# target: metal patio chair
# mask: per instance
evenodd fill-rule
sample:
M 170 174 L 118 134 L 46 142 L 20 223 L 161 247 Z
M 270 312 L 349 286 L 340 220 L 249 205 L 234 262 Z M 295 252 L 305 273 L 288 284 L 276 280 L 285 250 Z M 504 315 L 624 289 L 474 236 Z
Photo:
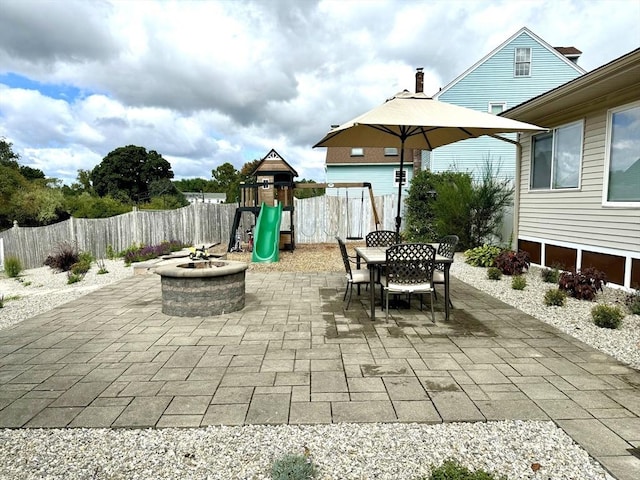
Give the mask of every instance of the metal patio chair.
M 440 239 L 437 254 L 446 258 L 453 259 L 456 247 L 459 241 L 459 237 L 455 235 L 448 235 Z M 445 275 L 444 271 L 446 267 L 443 263 L 436 263 L 433 276 L 433 281 L 434 285 L 445 285 Z M 434 294 L 437 300 L 437 292 L 434 288 Z M 450 306 L 453 307 L 451 300 L 449 299 Z
M 433 275 L 435 264 L 436 249 L 431 245 L 418 243 L 392 245 L 386 249 L 386 272 L 381 281 L 382 287 L 385 294 L 385 300 L 386 318 L 388 318 L 389 310 L 389 294 L 420 294 L 420 306 L 422 310 L 422 294 L 429 293 L 431 297 L 430 301 L 432 320 L 435 324 Z
M 340 237 L 335 237 L 339 245 L 346 273 L 347 283 L 343 299 L 344 302 L 348 297 L 346 309 L 348 310 L 350 303 L 354 284 L 359 285 L 368 285 L 370 281 L 369 270 L 353 269 L 352 264 L 356 265 L 355 257 L 348 256 L 346 245 Z

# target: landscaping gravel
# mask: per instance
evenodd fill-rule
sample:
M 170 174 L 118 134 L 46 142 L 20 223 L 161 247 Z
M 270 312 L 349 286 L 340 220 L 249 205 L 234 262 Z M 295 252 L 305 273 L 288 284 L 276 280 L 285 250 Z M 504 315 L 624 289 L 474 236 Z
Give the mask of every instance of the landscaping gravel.
M 552 422 L 528 421 L 427 424 L 402 424 L 276 425 L 223 426 L 192 429 L 0 429 L 0 479 L 267 479 L 273 462 L 285 455 L 308 453 L 311 460 L 319 467 L 319 479 L 426 479 L 432 468 L 453 457 L 471 469 L 483 469 L 512 479 L 613 479 L 582 448 Z M 493 283 L 486 279 L 486 270 L 468 266 L 457 257 L 451 271 L 454 276 L 564 331 L 636 368 L 640 366 L 640 317 L 628 315 L 619 330 L 611 331 L 592 326 L 589 313 L 593 303 L 569 299 L 565 307 L 545 307 L 541 299 L 549 285 L 542 282 L 536 271 L 528 273 L 526 290 L 517 291 L 510 289 L 510 277 Z M 5 307 L 0 310 L 0 329 L 74 299 L 104 285 L 134 274 L 120 261 L 106 261 L 108 274 L 98 275 L 95 267 L 78 284 L 66 285 L 66 274 L 55 274 L 47 267 L 25 271 L 19 281 L 0 277 L 0 294 L 5 296 Z M 322 264 L 325 271 L 341 271 L 340 256 L 328 247 L 320 252 L 322 262 L 305 260 L 298 254 L 302 268 Z M 622 292 L 606 289 L 597 301 L 620 302 Z M 296 255 L 284 255 L 288 268 L 294 269 Z M 12 295 L 20 295 L 18 300 L 6 300 Z

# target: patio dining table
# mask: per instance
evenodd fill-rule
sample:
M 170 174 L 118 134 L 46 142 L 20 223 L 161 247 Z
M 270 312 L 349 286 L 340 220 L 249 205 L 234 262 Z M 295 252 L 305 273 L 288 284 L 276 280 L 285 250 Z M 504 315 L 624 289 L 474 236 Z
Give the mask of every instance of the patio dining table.
M 387 247 L 355 247 L 358 265 L 361 259 L 369 266 L 370 280 L 370 292 L 371 321 L 375 320 L 375 276 L 376 266 L 383 266 L 386 262 L 386 253 Z M 448 321 L 450 313 L 450 294 L 449 290 L 450 278 L 450 269 L 453 259 L 437 254 L 434 261 L 444 265 L 444 276 L 445 280 L 444 284 L 445 296 L 444 300 L 445 304 L 445 320 Z M 438 243 L 430 243 L 436 250 L 438 249 Z

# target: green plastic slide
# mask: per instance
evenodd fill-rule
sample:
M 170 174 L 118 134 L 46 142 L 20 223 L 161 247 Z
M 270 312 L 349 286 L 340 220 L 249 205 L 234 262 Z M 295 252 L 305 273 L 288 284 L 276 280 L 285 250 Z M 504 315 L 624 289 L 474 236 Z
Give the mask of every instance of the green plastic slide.
M 282 212 L 282 204 L 280 203 L 274 207 L 268 206 L 263 201 L 257 220 L 254 233 L 254 245 L 252 257 L 252 261 L 257 263 L 278 262 L 279 258 L 279 246 L 280 228 Z

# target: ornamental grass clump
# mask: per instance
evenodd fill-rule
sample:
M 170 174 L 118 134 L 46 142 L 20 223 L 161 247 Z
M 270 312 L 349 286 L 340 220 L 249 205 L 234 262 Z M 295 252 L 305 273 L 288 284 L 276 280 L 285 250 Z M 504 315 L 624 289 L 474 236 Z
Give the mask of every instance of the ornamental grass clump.
M 550 289 L 545 292 L 544 298 L 544 304 L 547 306 L 559 306 L 561 307 L 565 305 L 567 294 L 563 290 L 557 289 Z
M 521 275 L 516 275 L 512 277 L 512 281 L 511 286 L 513 290 L 522 290 L 526 287 L 527 283 L 525 276 Z
M 630 313 L 636 315 L 640 315 L 640 291 L 636 290 L 636 291 L 628 294 L 625 299 L 625 304 L 629 310 Z
M 274 480 L 306 480 L 315 478 L 317 474 L 317 469 L 308 456 L 302 455 L 297 455 L 289 454 L 280 459 L 275 461 L 271 469 L 271 478 Z
M 22 270 L 22 266 L 21 262 L 19 258 L 15 256 L 6 256 L 4 263 L 4 270 L 8 277 L 12 278 L 16 278 L 20 274 Z
M 48 266 L 54 270 L 60 272 L 67 272 L 71 270 L 72 266 L 80 260 L 80 255 L 75 244 L 71 242 L 60 242 L 54 248 L 51 254 L 44 260 L 44 265 Z
M 496 477 L 492 474 L 480 469 L 473 472 L 456 461 L 454 460 L 446 460 L 443 464 L 433 470 L 427 480 L 508 480 L 505 476 Z
M 591 308 L 591 314 L 595 325 L 602 328 L 617 329 L 620 325 L 624 317 L 624 314 L 621 309 L 617 306 L 601 304 Z
M 540 275 L 543 282 L 547 283 L 551 283 L 555 284 L 558 283 L 560 272 L 558 268 L 554 267 L 542 269 Z
M 489 280 L 493 280 L 497 281 L 501 279 L 502 277 L 502 273 L 499 268 L 494 267 L 490 267 L 487 271 L 487 277 Z

